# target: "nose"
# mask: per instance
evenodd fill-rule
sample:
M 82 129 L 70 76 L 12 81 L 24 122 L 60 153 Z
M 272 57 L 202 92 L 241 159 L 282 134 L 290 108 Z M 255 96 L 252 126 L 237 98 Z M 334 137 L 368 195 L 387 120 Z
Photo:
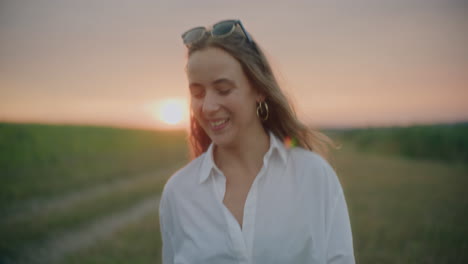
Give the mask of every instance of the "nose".
M 208 117 L 213 114 L 217 112 L 220 108 L 219 102 L 215 94 L 211 93 L 208 92 L 205 96 L 202 107 L 203 114 L 207 116 Z

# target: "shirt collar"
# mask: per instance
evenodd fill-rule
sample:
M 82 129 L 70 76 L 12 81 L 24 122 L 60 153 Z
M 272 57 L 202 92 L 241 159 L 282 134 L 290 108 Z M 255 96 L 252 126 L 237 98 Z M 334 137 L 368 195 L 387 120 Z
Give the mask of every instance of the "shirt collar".
M 220 173 L 220 169 L 215 164 L 213 155 L 214 145 L 212 142 L 204 155 L 200 170 L 200 174 L 199 183 L 203 183 L 208 179 L 210 175 L 212 170 L 218 170 Z M 268 159 L 274 151 L 277 151 L 283 163 L 286 164 L 287 160 L 287 151 L 282 141 L 278 138 L 269 130 L 270 142 L 270 147 L 264 157 Z
M 200 170 L 200 176 L 199 183 L 203 183 L 208 178 L 211 173 L 212 169 L 216 168 L 216 164 L 214 162 L 213 153 L 214 145 L 212 142 L 204 155 L 202 163 Z

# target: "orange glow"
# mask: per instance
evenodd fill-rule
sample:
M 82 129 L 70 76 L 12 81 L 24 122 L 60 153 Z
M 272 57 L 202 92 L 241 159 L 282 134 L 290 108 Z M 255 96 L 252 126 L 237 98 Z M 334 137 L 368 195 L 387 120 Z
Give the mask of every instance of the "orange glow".
M 165 98 L 149 105 L 149 109 L 153 117 L 158 121 L 163 124 L 167 127 L 181 127 L 187 123 L 188 117 L 188 105 L 185 99 L 181 98 Z

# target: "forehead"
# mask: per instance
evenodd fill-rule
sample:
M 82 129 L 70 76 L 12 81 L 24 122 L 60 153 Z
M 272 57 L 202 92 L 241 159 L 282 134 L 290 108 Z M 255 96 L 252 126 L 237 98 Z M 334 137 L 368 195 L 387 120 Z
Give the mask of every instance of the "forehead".
M 208 83 L 220 78 L 229 78 L 234 80 L 237 78 L 244 78 L 242 68 L 239 62 L 233 57 L 230 54 L 219 48 L 210 47 L 193 53 L 192 53 L 187 62 L 187 75 L 190 82 L 204 83 Z

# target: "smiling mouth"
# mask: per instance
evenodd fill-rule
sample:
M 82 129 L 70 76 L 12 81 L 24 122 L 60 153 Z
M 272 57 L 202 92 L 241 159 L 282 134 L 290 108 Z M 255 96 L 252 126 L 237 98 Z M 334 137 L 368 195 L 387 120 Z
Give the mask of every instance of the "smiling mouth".
M 224 128 L 224 127 L 230 119 L 228 117 L 227 119 L 219 120 L 214 122 L 210 122 L 210 125 L 213 130 L 219 130 L 223 128 Z

